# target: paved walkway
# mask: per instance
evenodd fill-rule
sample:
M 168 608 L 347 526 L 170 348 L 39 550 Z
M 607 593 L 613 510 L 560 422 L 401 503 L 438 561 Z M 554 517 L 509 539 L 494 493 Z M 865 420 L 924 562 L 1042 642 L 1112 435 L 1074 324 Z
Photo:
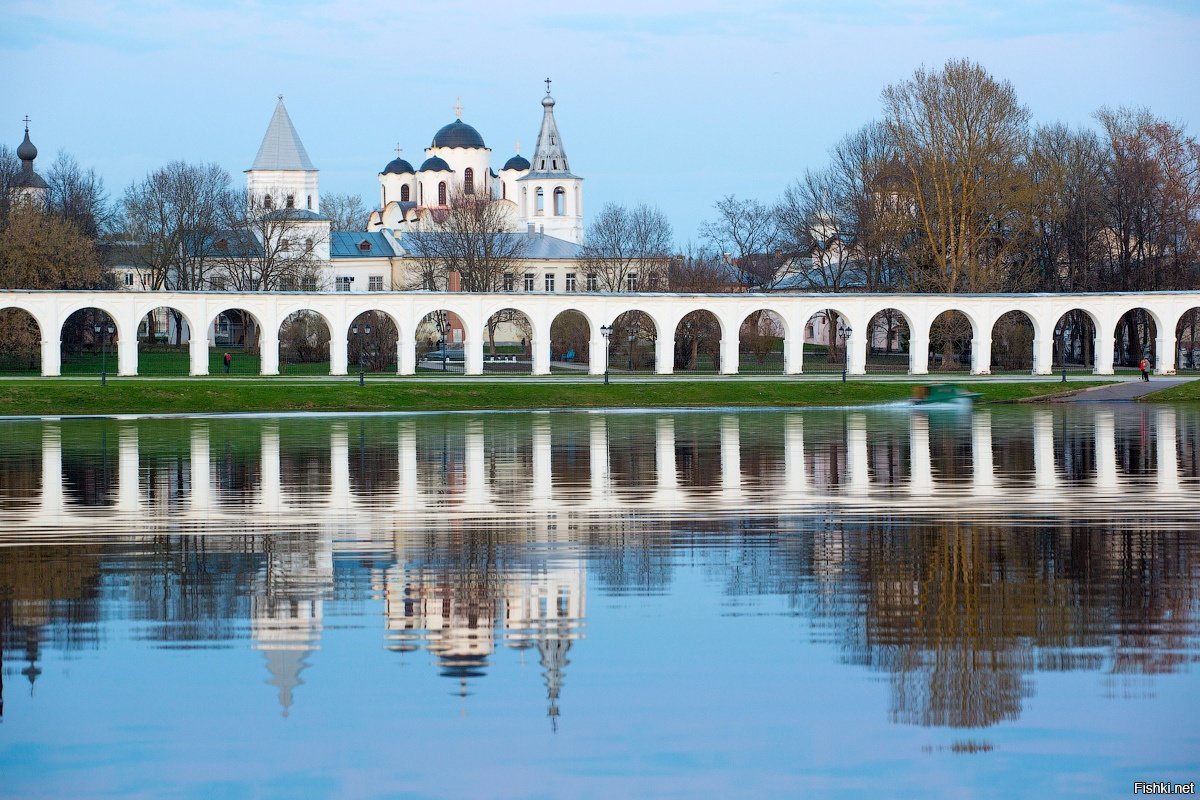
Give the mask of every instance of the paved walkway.
M 1064 399 L 1063 402 L 1076 403 L 1107 402 L 1118 402 L 1131 401 L 1156 391 L 1160 391 L 1191 380 L 1190 378 L 1164 378 L 1152 377 L 1149 382 L 1133 379 L 1085 390 Z

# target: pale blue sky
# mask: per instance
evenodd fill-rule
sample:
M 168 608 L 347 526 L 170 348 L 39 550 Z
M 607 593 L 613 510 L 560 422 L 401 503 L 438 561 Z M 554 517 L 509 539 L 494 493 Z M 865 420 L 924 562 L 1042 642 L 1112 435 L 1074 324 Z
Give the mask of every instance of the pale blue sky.
M 320 174 L 322 191 L 377 196 L 376 176 L 399 142 L 413 162 L 462 97 L 464 120 L 479 128 L 500 167 L 519 139 L 528 154 L 537 134 L 544 77 L 553 77 L 560 129 L 574 170 L 585 178 L 585 208 L 592 213 L 607 201 L 656 204 L 669 214 L 681 242 L 693 237 L 714 201 L 727 192 L 771 200 L 808 167 L 820 166 L 835 140 L 879 114 L 879 92 L 920 65 L 966 55 L 1012 83 L 1037 120 L 1085 124 L 1099 105 L 1137 104 L 1192 126 L 1200 123 L 1200 3 L 1184 0 L 1141 2 L 921 0 L 817 0 L 813 2 L 608 0 L 604 3 L 472 2 L 184 2 L 0 0 L 0 68 L 0 139 L 13 147 L 21 140 L 21 117 L 30 114 L 43 167 L 61 147 L 100 171 L 114 194 L 147 171 L 175 158 L 218 162 L 236 175 L 250 165 L 280 92 Z

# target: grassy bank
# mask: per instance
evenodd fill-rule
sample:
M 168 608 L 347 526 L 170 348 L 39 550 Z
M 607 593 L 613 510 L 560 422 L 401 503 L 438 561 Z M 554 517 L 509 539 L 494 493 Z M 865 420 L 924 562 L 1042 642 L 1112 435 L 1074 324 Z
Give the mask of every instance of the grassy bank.
M 1151 394 L 1142 398 L 1142 402 L 1200 402 L 1200 381 L 1191 381 Z
M 112 379 L 105 388 L 94 382 L 42 380 L 0 382 L 0 416 L 138 413 L 202 413 L 316 411 L 431 411 L 448 410 L 622 407 L 791 406 L 863 405 L 909 399 L 915 384 L 862 381 L 800 382 L 738 380 L 734 381 L 635 383 L 532 383 L 522 382 L 436 383 L 426 380 L 370 383 L 363 389 L 352 381 L 298 382 L 199 379 L 176 381 L 145 379 Z M 973 383 L 971 389 L 980 393 L 982 402 L 1010 402 L 1060 393 L 1061 383 Z M 1071 384 L 1073 390 L 1092 384 Z

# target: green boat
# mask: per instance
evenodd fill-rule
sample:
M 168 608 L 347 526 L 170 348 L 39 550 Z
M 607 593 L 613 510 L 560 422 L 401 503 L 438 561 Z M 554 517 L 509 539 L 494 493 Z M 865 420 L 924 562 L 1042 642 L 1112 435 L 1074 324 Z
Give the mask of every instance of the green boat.
M 957 386 L 946 384 L 931 384 L 915 387 L 913 402 L 914 406 L 925 408 L 937 408 L 970 409 L 979 394 L 965 390 Z

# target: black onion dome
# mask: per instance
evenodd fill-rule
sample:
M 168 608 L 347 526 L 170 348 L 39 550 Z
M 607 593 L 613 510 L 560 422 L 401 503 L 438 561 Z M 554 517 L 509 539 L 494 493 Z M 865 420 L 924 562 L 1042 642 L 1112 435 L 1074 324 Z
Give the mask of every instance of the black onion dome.
M 531 166 L 530 162 L 522 156 L 518 154 L 510 158 L 505 164 L 503 168 L 505 170 L 528 170 Z
M 38 153 L 37 149 L 32 143 L 29 137 L 28 129 L 26 129 L 23 142 L 18 146 L 17 151 L 18 158 L 23 161 L 32 161 L 36 159 Z
M 452 171 L 447 162 L 441 158 L 436 156 L 432 156 L 425 161 L 419 170 L 423 172 L 430 171 Z
M 457 148 L 471 148 L 484 149 L 486 146 L 482 137 L 476 129 L 458 119 L 440 129 L 435 135 L 432 143 L 432 147 Z
M 384 174 L 407 174 L 414 173 L 414 169 L 410 163 L 404 159 L 398 157 L 387 164 L 382 172 Z

